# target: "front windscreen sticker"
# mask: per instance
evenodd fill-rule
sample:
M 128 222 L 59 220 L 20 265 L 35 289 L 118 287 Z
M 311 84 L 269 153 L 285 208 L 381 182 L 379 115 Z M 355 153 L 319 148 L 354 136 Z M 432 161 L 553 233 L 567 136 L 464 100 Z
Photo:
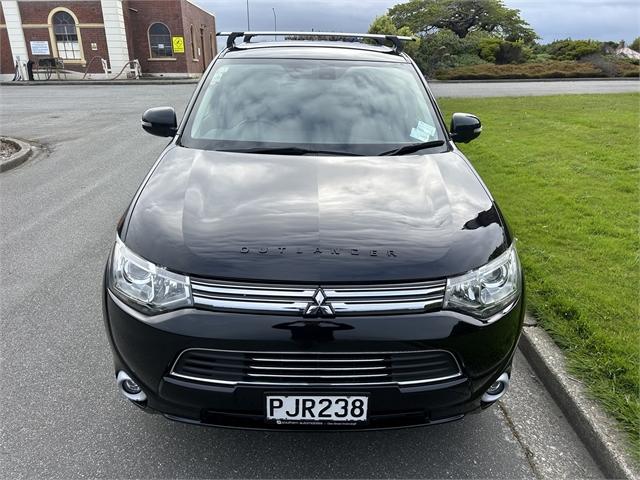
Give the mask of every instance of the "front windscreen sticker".
M 419 120 L 416 128 L 412 128 L 410 135 L 413 138 L 422 142 L 426 142 L 435 137 L 436 129 L 435 127 Z
M 225 65 L 219 68 L 214 74 L 211 83 L 215 83 L 219 82 L 223 75 L 229 70 L 229 66 Z

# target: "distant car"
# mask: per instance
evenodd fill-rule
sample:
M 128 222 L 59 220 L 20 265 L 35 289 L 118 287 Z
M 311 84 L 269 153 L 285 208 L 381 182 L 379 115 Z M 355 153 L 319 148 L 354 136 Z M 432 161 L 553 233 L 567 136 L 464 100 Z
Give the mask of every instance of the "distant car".
M 341 37 L 371 42 L 317 41 L 334 34 L 296 34 L 296 40 L 250 42 L 258 33 L 229 33 L 228 47 L 210 64 L 178 126 L 173 108 L 154 108 L 143 114 L 142 127 L 151 134 L 172 137 L 118 224 L 116 242 L 105 269 L 104 316 L 114 358 L 117 387 L 136 405 L 169 418 L 195 424 L 276 429 L 365 429 L 434 424 L 457 419 L 494 403 L 506 392 L 524 313 L 523 278 L 513 236 L 494 199 L 455 143 L 471 141 L 481 133 L 481 122 L 471 114 L 455 113 L 449 130 L 417 65 L 401 50 L 408 38 L 340 33 Z

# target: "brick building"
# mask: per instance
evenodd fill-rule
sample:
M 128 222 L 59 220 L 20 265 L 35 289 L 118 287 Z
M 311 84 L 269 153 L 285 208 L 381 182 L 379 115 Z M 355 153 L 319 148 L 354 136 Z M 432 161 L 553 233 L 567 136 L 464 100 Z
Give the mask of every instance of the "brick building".
M 114 77 L 124 70 L 123 76 L 129 70 L 129 60 L 138 60 L 143 75 L 183 77 L 199 76 L 217 53 L 215 16 L 189 0 L 0 0 L 0 79 L 12 79 L 18 64 L 24 66 L 30 58 L 37 65 L 43 58 L 61 58 L 68 78 L 78 78 L 89 72 L 93 78 Z

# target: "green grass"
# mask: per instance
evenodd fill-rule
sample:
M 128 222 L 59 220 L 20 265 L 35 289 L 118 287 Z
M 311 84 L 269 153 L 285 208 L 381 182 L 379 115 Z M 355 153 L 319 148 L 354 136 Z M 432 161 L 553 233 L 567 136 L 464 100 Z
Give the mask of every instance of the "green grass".
M 640 94 L 610 94 L 486 99 L 442 99 L 440 103 L 448 119 L 453 111 L 471 112 L 481 117 L 484 129 L 480 137 L 462 148 L 476 168 L 500 205 L 518 239 L 518 247 L 526 273 L 529 308 L 566 353 L 570 371 L 587 384 L 591 392 L 620 423 L 629 436 L 633 455 L 640 460 L 640 132 Z

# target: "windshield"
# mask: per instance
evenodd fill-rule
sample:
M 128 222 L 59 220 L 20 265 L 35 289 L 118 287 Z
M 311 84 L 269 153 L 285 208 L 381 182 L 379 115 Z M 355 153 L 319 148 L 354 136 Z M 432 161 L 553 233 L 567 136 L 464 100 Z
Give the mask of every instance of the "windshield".
M 239 150 L 285 148 L 374 155 L 407 145 L 445 139 L 432 104 L 413 67 L 404 63 L 348 61 L 332 61 L 309 59 L 228 59 L 218 61 L 201 92 L 187 123 L 181 142 L 186 147 L 213 150 Z

